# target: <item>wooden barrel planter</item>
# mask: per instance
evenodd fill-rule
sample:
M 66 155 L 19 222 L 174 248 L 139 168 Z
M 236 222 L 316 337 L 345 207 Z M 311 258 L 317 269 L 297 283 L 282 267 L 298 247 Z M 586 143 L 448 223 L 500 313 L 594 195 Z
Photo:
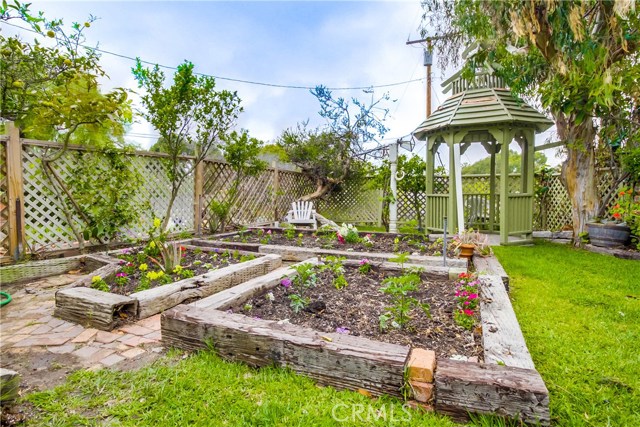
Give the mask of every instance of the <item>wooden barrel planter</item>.
M 630 229 L 626 224 L 604 223 L 587 223 L 587 230 L 591 244 L 595 246 L 612 248 L 615 247 L 624 246 L 628 244 L 630 239 Z

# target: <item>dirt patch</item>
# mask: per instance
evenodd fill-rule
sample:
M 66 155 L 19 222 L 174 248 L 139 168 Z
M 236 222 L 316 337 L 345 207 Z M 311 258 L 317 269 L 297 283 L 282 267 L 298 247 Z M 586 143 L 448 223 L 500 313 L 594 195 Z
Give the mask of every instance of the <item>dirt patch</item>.
M 384 279 L 401 275 L 373 268 L 366 274 L 361 273 L 358 267 L 344 266 L 344 276 L 348 285 L 338 290 L 334 284 L 335 274 L 328 270 L 316 272 L 315 286 L 304 288 L 295 282 L 287 287 L 281 284 L 269 292 L 255 297 L 245 305 L 233 307 L 232 311 L 259 318 L 274 320 L 288 319 L 291 323 L 309 327 L 318 331 L 345 333 L 385 342 L 432 349 L 441 357 L 461 356 L 482 358 L 481 334 L 477 327 L 474 332 L 467 330 L 455 323 L 453 313 L 456 308 L 455 294 L 456 286 L 454 281 L 429 281 L 422 275 L 417 290 L 406 294 L 420 304 L 428 304 L 430 316 L 423 311 L 419 305 L 414 305 L 409 314 L 409 321 L 401 328 L 393 327 L 390 319 L 385 330 L 381 330 L 380 319 L 393 305 L 392 296 L 381 291 Z M 306 306 L 296 313 L 291 305 L 293 293 L 307 300 Z
M 441 256 L 443 247 L 441 241 L 431 242 L 423 235 L 394 235 L 379 233 L 359 233 L 359 242 L 352 242 L 339 240 L 335 232 L 325 232 L 321 231 L 313 232 L 294 230 L 288 232 L 280 229 L 260 228 L 262 229 L 251 229 L 234 236 L 226 237 L 220 240 L 231 242 L 254 243 L 274 245 L 295 246 L 303 247 L 377 253 L 383 252 L 390 253 L 404 252 L 432 256 Z M 448 257 L 455 257 L 455 247 L 451 242 L 448 246 Z
M 153 259 L 142 251 L 128 251 L 117 256 L 120 260 L 121 268 L 120 272 L 113 276 L 106 279 L 106 283 L 109 288 L 108 292 L 124 295 L 129 295 L 135 292 L 153 288 L 188 278 L 204 274 L 208 272 L 253 259 L 256 255 L 249 255 L 241 254 L 237 251 L 218 249 L 185 249 L 182 253 L 180 265 L 170 272 L 165 272 L 154 260 L 160 262 L 159 257 Z

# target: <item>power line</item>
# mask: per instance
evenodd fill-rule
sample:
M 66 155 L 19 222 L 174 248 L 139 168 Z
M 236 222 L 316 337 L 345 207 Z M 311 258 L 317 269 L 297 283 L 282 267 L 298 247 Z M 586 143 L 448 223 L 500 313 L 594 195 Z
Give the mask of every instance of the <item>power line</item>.
M 212 75 L 204 73 L 194 72 L 194 74 L 206 77 L 210 77 L 221 80 L 253 85 L 287 89 L 310 90 L 316 89 L 316 86 L 303 86 L 269 83 Z M 177 70 L 177 67 L 175 67 L 159 64 L 98 48 L 85 45 L 78 45 L 84 48 L 105 54 L 133 61 L 140 60 L 141 63 L 158 67 L 170 70 Z M 352 90 L 362 90 L 393 87 L 421 81 L 426 78 L 420 78 L 411 80 L 377 85 L 350 87 L 329 87 L 326 89 L 335 91 Z M 34 30 L 22 27 L 18 25 L 6 22 L 2 22 L 2 24 L 8 25 L 19 29 L 25 31 L 41 35 L 40 33 Z

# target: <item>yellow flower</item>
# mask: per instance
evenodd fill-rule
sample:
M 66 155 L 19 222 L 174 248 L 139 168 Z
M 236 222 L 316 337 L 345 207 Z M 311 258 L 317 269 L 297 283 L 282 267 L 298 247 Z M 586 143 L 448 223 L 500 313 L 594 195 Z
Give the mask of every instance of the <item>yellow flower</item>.
M 139 265 L 139 270 L 145 272 L 143 271 L 147 271 L 148 267 L 149 266 L 145 263 L 143 263 Z
M 156 228 L 159 228 L 161 225 L 161 220 L 159 218 L 155 218 L 153 222 L 153 226 Z
M 95 276 L 93 276 L 92 279 L 91 283 L 94 284 L 102 280 L 101 276 L 97 275 Z
M 180 274 L 182 272 L 183 268 L 182 266 L 178 265 L 174 267 L 173 273 L 178 274 Z
M 156 245 L 154 241 L 152 241 L 149 243 L 149 247 L 153 249 L 157 246 Z

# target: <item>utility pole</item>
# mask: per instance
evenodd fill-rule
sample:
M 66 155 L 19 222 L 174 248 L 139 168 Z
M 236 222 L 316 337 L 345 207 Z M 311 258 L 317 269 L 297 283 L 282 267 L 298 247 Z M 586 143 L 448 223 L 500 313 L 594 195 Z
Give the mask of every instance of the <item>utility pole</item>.
M 431 71 L 433 55 L 432 54 L 432 38 L 429 37 L 424 39 L 409 41 L 405 42 L 408 45 L 420 43 L 427 43 L 427 47 L 423 49 L 424 59 L 423 64 L 426 68 L 426 118 L 429 118 L 431 114 L 432 104 L 431 100 L 432 94 L 432 82 Z

